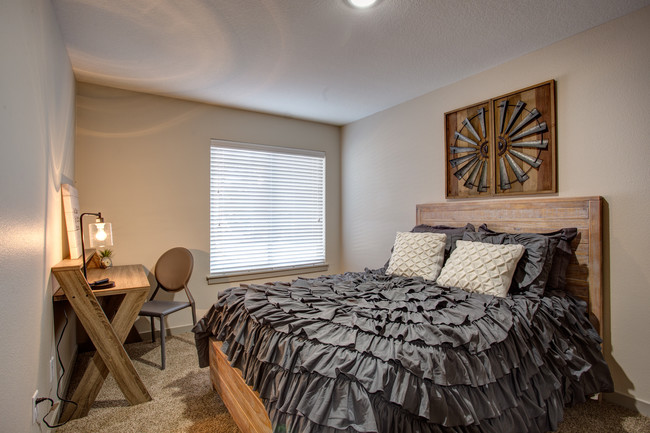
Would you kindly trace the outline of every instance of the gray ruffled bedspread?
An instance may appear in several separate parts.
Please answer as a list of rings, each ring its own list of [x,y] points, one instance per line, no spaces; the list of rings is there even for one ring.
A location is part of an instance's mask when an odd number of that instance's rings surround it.
[[[385,432],[389,433],[450,432],[524,433],[554,431],[563,417],[563,407],[584,401],[588,395],[613,391],[611,375],[601,353],[601,339],[585,317],[586,304],[567,296],[516,295],[502,298],[469,293],[459,289],[445,289],[416,278],[390,277],[379,270],[354,273],[227,289],[194,329],[200,366],[208,366],[208,340],[211,335],[224,342],[223,349],[232,364],[242,370],[246,382],[260,393],[276,432]]]

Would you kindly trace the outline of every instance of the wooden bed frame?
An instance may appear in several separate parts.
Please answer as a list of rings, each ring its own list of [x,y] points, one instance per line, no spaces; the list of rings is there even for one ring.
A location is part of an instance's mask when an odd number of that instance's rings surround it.
[[[582,197],[578,198],[538,198],[499,200],[463,201],[416,205],[416,224],[463,226],[469,222],[477,227],[485,222],[491,230],[509,232],[551,232],[562,228],[573,227],[578,228],[578,235],[572,244],[574,255],[567,271],[567,289],[575,296],[588,302],[590,319],[601,336],[603,329],[602,242],[602,197]],[[258,394],[245,383],[239,370],[232,367],[221,350],[221,342],[212,339],[210,345],[210,375],[212,383],[238,426],[243,433],[271,433],[272,429],[270,421]]]

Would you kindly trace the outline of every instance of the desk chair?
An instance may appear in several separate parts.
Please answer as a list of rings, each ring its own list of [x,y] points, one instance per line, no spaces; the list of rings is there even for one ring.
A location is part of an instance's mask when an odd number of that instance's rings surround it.
[[[191,253],[188,249],[181,247],[177,247],[169,250],[162,254],[155,265],[155,277],[157,282],[157,286],[149,301],[144,303],[139,314],[141,316],[146,316],[150,317],[151,323],[151,328],[152,342],[155,342],[155,335],[154,318],[158,317],[160,321],[161,351],[161,360],[162,368],[164,371],[166,358],[165,353],[165,316],[180,310],[190,307],[192,312],[193,324],[196,324],[195,302],[187,286],[189,280],[193,269],[193,257]],[[153,300],[160,288],[169,292],[177,292],[184,289],[188,298],[188,302],[178,301],[169,301]]]

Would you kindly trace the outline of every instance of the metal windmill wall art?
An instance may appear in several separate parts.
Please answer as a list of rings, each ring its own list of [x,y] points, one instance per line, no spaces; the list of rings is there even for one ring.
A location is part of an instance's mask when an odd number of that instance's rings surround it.
[[[548,139],[544,139],[544,133],[548,133],[548,127],[546,122],[539,122],[540,114],[536,107],[531,110],[525,109],[526,103],[522,101],[518,101],[512,112],[508,113],[509,104],[507,99],[499,102],[499,132],[497,138],[496,146],[499,168],[499,182],[498,187],[503,191],[511,189],[511,181],[509,177],[507,167],[511,168],[517,181],[522,184],[529,179],[527,172],[534,168],[539,168],[543,161],[540,157],[541,151],[548,148]],[[524,148],[538,150],[537,154],[532,155],[521,152]],[[540,139],[530,141],[524,141],[528,136],[540,134]],[[520,119],[523,110],[527,113],[521,122],[513,128],[514,123]],[[536,125],[523,131],[521,130],[535,120]],[[507,126],[505,121],[509,114]],[[523,162],[524,168],[519,164]],[[527,165],[528,169],[524,170]]]
[[[449,152],[451,156],[449,160],[450,167],[454,170],[453,174],[459,181],[464,180],[463,187],[470,189],[476,188],[476,191],[480,193],[489,191],[489,174],[490,170],[489,161],[489,148],[488,123],[489,119],[486,118],[487,109],[481,106],[477,110],[477,114],[471,117],[465,117],[462,123],[462,128],[454,132],[454,141],[449,148]],[[473,127],[472,122],[480,124],[480,133]]]
[[[556,170],[554,81],[550,81],[445,114],[447,167],[446,198],[462,198],[482,196],[529,194],[556,192]]]

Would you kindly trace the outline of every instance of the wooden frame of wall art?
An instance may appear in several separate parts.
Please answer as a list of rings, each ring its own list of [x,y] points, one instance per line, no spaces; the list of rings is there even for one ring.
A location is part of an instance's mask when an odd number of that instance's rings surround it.
[[[553,193],[557,192],[555,81],[551,80],[546,82],[446,113],[445,118],[446,190],[446,198],[465,198]]]

